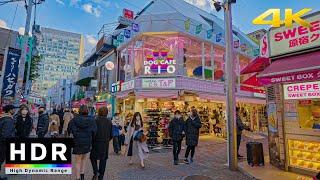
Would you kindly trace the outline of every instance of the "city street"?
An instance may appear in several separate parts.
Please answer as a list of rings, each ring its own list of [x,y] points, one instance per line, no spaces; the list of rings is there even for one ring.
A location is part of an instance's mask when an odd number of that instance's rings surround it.
[[[114,155],[112,151],[112,146],[110,146],[110,157],[108,161],[105,179],[112,180],[127,180],[131,179],[138,180],[155,180],[157,179],[176,180],[193,175],[203,175],[215,180],[223,180],[230,179],[245,180],[252,179],[239,172],[233,172],[229,170],[226,165],[227,157],[226,158],[227,146],[226,141],[208,136],[202,136],[199,147],[196,150],[195,163],[188,165],[182,164],[178,166],[174,166],[172,162],[172,157],[171,150],[161,150],[161,152],[152,152],[146,162],[146,169],[142,170],[139,165],[139,161],[135,160],[136,164],[129,166],[126,157]],[[69,176],[45,175],[47,176],[40,175],[36,175],[29,177],[17,175],[18,176],[10,176],[8,180],[20,180],[24,179],[41,180],[45,179],[46,180],[72,180],[76,178]],[[89,162],[86,169],[85,179],[92,179],[92,172],[91,165]],[[244,154],[245,147],[243,142],[241,149],[243,156]],[[184,154],[184,150],[181,151],[180,158]],[[198,177],[193,179],[203,179]]]

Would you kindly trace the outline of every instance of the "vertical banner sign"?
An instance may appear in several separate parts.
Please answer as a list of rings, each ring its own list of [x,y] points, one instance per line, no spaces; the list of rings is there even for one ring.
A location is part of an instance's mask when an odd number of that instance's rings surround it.
[[[14,98],[16,91],[16,87],[18,76],[19,64],[19,60],[21,56],[21,50],[13,49],[14,48],[9,48],[7,56],[6,63],[3,76],[3,81],[2,92],[1,94],[3,99],[10,98]]]
[[[113,39],[113,44],[116,48],[117,47],[119,46],[119,43],[117,39]]]
[[[213,29],[209,29],[211,30],[207,30],[207,39],[211,39],[213,35]]]
[[[258,56],[260,52],[260,49],[255,49],[253,50],[254,56]]]
[[[123,17],[124,17],[131,20],[134,18],[134,12],[128,9],[123,9]]]
[[[264,57],[268,58],[269,56],[269,47],[267,34],[265,34],[260,41],[260,57]]]
[[[222,39],[222,33],[220,33],[216,35],[216,42],[220,42]]]
[[[200,34],[202,30],[202,24],[200,24],[196,26],[196,34]]]
[[[31,61],[32,57],[33,46],[34,42],[34,37],[28,37],[28,46],[26,48],[26,53],[27,51],[26,56],[26,62],[27,62]]]
[[[131,36],[131,31],[129,29],[125,29],[124,31],[124,35],[126,38],[130,38]]]
[[[117,36],[118,43],[123,43],[124,41],[124,35],[121,34]]]
[[[190,31],[191,20],[189,19],[185,21],[185,29],[186,31]]]
[[[139,24],[133,23],[132,26],[132,30],[135,32],[139,32]]]

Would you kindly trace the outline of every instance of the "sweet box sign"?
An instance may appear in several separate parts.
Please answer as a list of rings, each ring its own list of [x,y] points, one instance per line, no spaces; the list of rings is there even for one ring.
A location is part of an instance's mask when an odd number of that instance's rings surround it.
[[[142,88],[153,89],[157,89],[155,88],[162,89],[171,89],[176,87],[176,79],[174,78],[145,78],[143,79],[142,80]]]
[[[287,99],[309,99],[320,98],[320,81],[315,81],[317,82],[311,82],[294,84],[284,85],[284,98]]]

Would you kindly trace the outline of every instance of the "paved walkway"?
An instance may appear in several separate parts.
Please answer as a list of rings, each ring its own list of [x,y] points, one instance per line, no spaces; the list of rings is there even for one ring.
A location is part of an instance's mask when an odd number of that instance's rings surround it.
[[[239,172],[235,172],[229,171],[226,165],[227,159],[227,152],[226,141],[221,139],[215,138],[211,136],[202,136],[198,147],[196,150],[195,163],[188,165],[182,164],[178,166],[174,166],[172,162],[172,155],[171,150],[164,150],[161,152],[155,152],[151,153],[149,158],[146,162],[146,167],[143,171],[139,166],[139,160],[135,160],[136,164],[129,166],[126,157],[114,155],[111,150],[110,157],[108,161],[105,179],[108,180],[160,180],[164,179],[167,180],[179,180],[192,175],[200,175],[209,177],[214,180],[224,180],[228,179],[245,180],[252,179],[247,176]],[[27,179],[38,180],[74,180],[75,176],[57,175],[38,175],[28,176],[16,175],[14,176],[9,176],[9,180],[23,180]],[[88,162],[86,170],[85,179],[90,180],[92,176],[92,171],[90,163]],[[198,180],[207,179],[209,178],[201,178],[198,176],[187,178],[186,179]],[[244,144],[246,143],[242,143],[241,151],[245,150]],[[184,150],[180,153],[182,158]],[[245,152],[241,153],[245,156]]]

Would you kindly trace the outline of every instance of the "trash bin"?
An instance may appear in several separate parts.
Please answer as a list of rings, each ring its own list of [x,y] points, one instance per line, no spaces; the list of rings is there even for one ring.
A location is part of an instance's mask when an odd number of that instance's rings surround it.
[[[264,166],[264,158],[263,147],[262,143],[258,142],[249,142],[246,144],[247,152],[247,161],[250,166]]]

